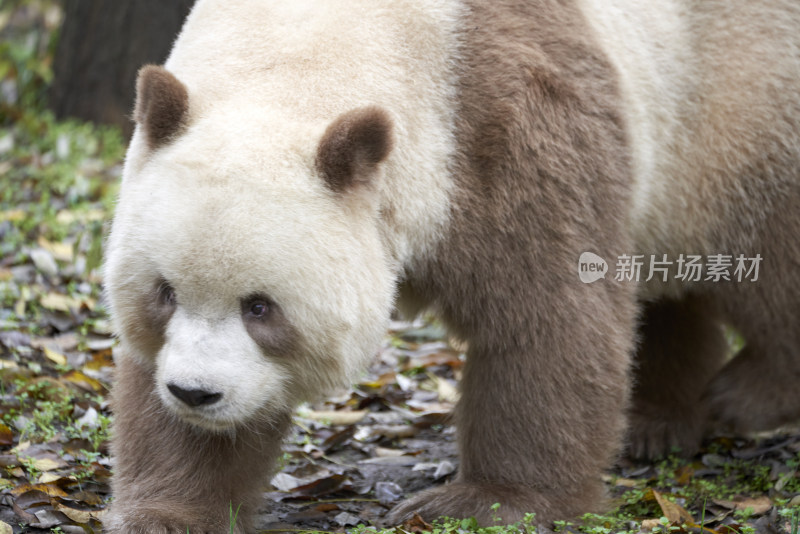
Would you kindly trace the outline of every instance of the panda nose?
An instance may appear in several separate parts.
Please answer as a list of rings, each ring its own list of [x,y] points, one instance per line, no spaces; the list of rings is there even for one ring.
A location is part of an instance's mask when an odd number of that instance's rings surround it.
[[[222,393],[215,393],[200,389],[185,389],[173,384],[168,384],[167,387],[172,394],[190,407],[195,407],[212,404],[218,401],[222,398]]]

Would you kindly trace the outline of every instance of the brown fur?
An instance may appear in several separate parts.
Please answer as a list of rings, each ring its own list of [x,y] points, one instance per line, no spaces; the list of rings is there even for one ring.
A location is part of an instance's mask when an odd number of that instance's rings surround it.
[[[137,81],[137,95],[134,113],[134,119],[145,131],[148,144],[152,148],[156,148],[166,143],[184,127],[188,108],[188,93],[186,87],[177,78],[162,67],[148,64],[140,69]]]
[[[350,188],[359,183],[367,183],[379,163],[384,160],[391,150],[393,142],[392,137],[392,122],[385,111],[375,106],[350,111],[338,118],[327,128],[318,148],[316,158],[316,167],[332,190],[339,192]]]
[[[800,272],[800,247],[795,236],[800,229],[800,186],[796,183],[783,189],[779,198],[770,197],[768,209],[761,203],[737,204],[730,215],[734,223],[725,234],[718,237],[719,250],[731,253],[746,251],[759,252],[763,258],[757,282],[700,284],[681,302],[667,301],[646,306],[641,333],[644,338],[639,351],[629,450],[636,456],[655,457],[669,452],[674,445],[690,454],[696,451],[703,433],[712,430],[732,431],[739,434],[770,429],[800,419],[800,334],[797,327],[800,322],[800,292],[793,281]],[[745,338],[746,347],[723,367],[725,355],[729,349],[721,334],[721,324],[731,325]],[[763,159],[773,167],[751,167],[746,171],[756,177],[781,170],[770,157]],[[780,155],[786,158],[785,176],[798,175],[789,162],[800,160],[796,147],[793,152]],[[756,226],[751,221],[760,218],[765,219]]]
[[[229,505],[235,512],[241,504],[236,533],[251,532],[250,520],[261,495],[260,488],[274,467],[274,462],[280,451],[281,439],[291,422],[288,412],[270,421],[262,421],[257,430],[246,427],[239,428],[234,435],[212,433],[197,429],[167,413],[155,391],[153,372],[128,357],[118,361],[112,407],[115,414],[113,453],[115,459],[113,487],[116,503],[104,525],[105,532],[116,534],[184,534],[188,530],[193,534],[229,532]]]
[[[740,432],[763,429],[800,418],[800,333],[800,291],[795,279],[800,272],[800,200],[797,144],[773,134],[761,136],[759,156],[736,168],[693,166],[707,170],[697,178],[704,197],[712,198],[719,221],[704,227],[716,253],[761,253],[766,258],[759,283],[698,284],[684,300],[643,304],[639,362],[631,381],[626,372],[635,337],[635,293],[612,280],[586,286],[578,282],[573,269],[580,253],[589,250],[611,259],[630,246],[628,152],[613,73],[590,40],[581,17],[563,2],[509,0],[486,5],[473,1],[462,78],[458,187],[452,231],[434,258],[408,277],[403,291],[412,302],[430,302],[470,345],[457,421],[462,466],[455,484],[424,492],[400,505],[389,519],[396,522],[417,509],[426,517],[475,515],[482,523],[492,524],[487,502],[500,502],[504,520],[520,519],[522,511],[536,511],[539,521],[567,517],[602,506],[599,474],[614,455],[621,438],[629,381],[634,383],[631,449],[639,455],[658,456],[677,445],[692,453],[710,420]],[[719,328],[724,320],[743,332],[749,346],[720,372],[726,348]],[[720,161],[744,160],[741,142],[712,148]],[[783,110],[781,129],[800,116],[797,104]],[[703,205],[688,203],[684,209],[709,217]],[[485,487],[502,487],[504,491],[485,499]],[[730,190],[731,179],[740,180],[741,189]]]
[[[277,306],[270,302],[270,310],[266,316],[261,318],[251,316],[247,313],[250,301],[245,299],[242,303],[243,320],[246,330],[254,341],[269,354],[278,356],[291,354],[295,352],[300,340],[300,334]],[[258,296],[254,298],[269,302],[267,298]]]
[[[694,297],[678,302],[670,300],[645,304],[640,329],[641,343],[637,352],[629,440],[629,450],[633,456],[654,458],[678,448],[685,454],[692,454],[698,447],[706,426],[707,408],[702,398],[710,381],[723,365],[729,348],[724,336],[718,313],[707,303]]]
[[[776,155],[785,161],[784,173],[794,177],[794,183],[785,187],[756,227],[735,229],[725,238],[731,250],[755,250],[764,257],[758,282],[711,286],[706,290],[719,304],[725,319],[741,333],[747,343],[743,350],[715,376],[705,394],[711,415],[711,423],[718,428],[741,433],[771,429],[800,419],[800,295],[800,286],[797,282],[800,271],[800,194],[800,146],[795,146],[792,150]],[[773,163],[772,155],[767,154],[763,163]],[[777,169],[763,168],[761,172],[773,172]]]
[[[492,524],[490,504],[500,501],[503,520],[516,520],[530,510],[543,522],[602,507],[601,471],[613,458],[623,435],[629,354],[633,351],[634,312],[632,287],[614,283],[583,285],[575,274],[577,259],[586,249],[613,258],[632,245],[623,206],[628,204],[631,174],[614,73],[597,51],[579,14],[559,1],[517,1],[471,2],[461,80],[457,190],[450,233],[432,260],[410,275],[403,290],[415,300],[430,302],[456,334],[469,342],[457,419],[461,465],[456,483],[424,493],[405,502],[390,516],[395,522],[418,508],[426,517],[474,515],[483,524]],[[483,494],[486,487],[503,488],[490,497]]]
[[[160,280],[147,290],[137,292],[136,306],[137,310],[136,316],[140,319],[135,325],[131,332],[132,344],[147,354],[156,354],[163,344],[166,326],[174,311],[174,307],[163,300],[163,291],[170,286],[165,280]]]

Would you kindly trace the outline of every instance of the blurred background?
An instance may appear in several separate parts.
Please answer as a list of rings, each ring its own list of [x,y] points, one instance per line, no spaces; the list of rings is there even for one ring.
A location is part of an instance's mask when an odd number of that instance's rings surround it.
[[[129,118],[133,103],[136,72],[142,64],[163,62],[194,0],[147,0],[125,1],[91,0],[3,0],[0,4],[0,39],[2,43],[0,70],[3,80],[1,113],[12,119],[15,104],[29,105],[34,103],[51,109],[58,119],[75,118],[118,126],[127,137],[133,128]]]

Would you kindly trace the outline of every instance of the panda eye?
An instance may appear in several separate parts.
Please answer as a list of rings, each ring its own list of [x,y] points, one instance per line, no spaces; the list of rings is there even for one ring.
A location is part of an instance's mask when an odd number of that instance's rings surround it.
[[[157,295],[158,303],[163,306],[174,307],[177,302],[175,292],[171,285],[165,281],[159,285]]]
[[[242,301],[242,313],[249,317],[257,319],[263,319],[269,316],[274,306],[274,304],[266,297],[259,295],[257,296],[250,297]]]
[[[266,303],[262,301],[258,301],[251,304],[249,311],[251,315],[258,317],[262,317],[268,312],[268,307]]]

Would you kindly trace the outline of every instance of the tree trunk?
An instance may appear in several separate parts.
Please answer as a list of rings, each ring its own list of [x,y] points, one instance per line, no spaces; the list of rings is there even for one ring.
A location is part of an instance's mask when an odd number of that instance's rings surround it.
[[[129,136],[133,127],[130,117],[134,101],[136,73],[143,64],[164,62],[175,38],[194,0],[114,0],[64,0],[64,20],[54,62],[54,77],[50,97],[51,107],[59,118],[73,117],[118,126]]]

